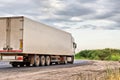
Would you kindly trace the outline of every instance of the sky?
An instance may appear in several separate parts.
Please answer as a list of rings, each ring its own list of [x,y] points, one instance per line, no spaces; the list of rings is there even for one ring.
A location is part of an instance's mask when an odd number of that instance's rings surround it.
[[[120,36],[119,38],[120,32],[120,0],[23,0],[0,0],[0,16],[25,16],[32,19],[51,26],[61,29],[68,32],[72,34],[75,39],[75,43],[76,42],[78,46],[77,50],[90,49],[112,48],[116,48],[120,49],[120,44],[119,46],[120,40]]]

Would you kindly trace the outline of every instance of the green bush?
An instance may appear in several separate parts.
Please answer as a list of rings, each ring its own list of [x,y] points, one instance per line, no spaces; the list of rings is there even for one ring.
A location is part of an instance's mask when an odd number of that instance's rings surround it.
[[[75,58],[80,59],[86,59],[99,60],[112,60],[117,61],[115,60],[120,60],[120,50],[118,49],[113,49],[105,48],[107,49],[103,49],[89,50],[85,50],[78,52],[75,56]]]
[[[110,59],[111,60],[115,61],[119,61],[120,59],[120,55],[116,56],[117,55],[112,55]]]

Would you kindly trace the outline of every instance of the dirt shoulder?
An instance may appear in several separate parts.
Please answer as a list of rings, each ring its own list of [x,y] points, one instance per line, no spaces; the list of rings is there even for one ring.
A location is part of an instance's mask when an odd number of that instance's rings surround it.
[[[83,61],[78,62],[72,65],[63,65],[51,66],[44,68],[41,67],[37,68],[16,68],[4,69],[0,69],[0,80],[94,80],[91,78],[96,77],[101,78],[104,73],[107,69],[113,69],[120,68],[120,64],[119,62],[109,61],[95,61],[85,60],[87,61],[81,60]],[[85,77],[88,76],[87,78]],[[87,79],[88,78],[90,79]]]

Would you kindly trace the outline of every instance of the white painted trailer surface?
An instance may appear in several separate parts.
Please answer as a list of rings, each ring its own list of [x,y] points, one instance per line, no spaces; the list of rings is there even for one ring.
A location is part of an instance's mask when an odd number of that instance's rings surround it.
[[[49,56],[51,61],[57,61],[58,62],[60,58],[69,58],[70,61],[70,58],[73,58],[75,49],[75,45],[73,37],[72,38],[71,34],[53,27],[51,27],[47,25],[32,20],[22,16],[17,16],[19,17],[1,17],[0,20],[0,53],[1,57],[0,59],[3,60],[3,56],[15,56],[15,61],[19,61],[19,59],[24,59],[21,61],[25,62],[24,57],[28,60],[26,61],[29,62],[33,64],[35,64],[35,60],[34,59],[39,56],[40,58],[44,56],[44,57]],[[17,60],[16,60],[18,56],[22,56],[22,58],[20,58]],[[39,59],[39,64],[41,62]],[[54,60],[53,59],[54,57]]]
[[[71,35],[71,34],[61,30],[45,25],[34,21],[27,18],[24,18],[24,27],[23,31],[24,29],[23,36],[23,52],[26,53],[31,53],[46,54],[62,55],[74,55],[73,40],[72,36]]]

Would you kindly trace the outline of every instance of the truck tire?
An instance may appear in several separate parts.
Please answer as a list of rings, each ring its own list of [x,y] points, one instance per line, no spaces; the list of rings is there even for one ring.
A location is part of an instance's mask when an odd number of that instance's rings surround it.
[[[71,57],[72,61],[69,63],[73,64],[74,62],[74,56]]]
[[[40,62],[41,66],[45,66],[45,56],[41,56],[40,58]]]
[[[28,61],[26,64],[26,67],[29,67],[30,65],[30,63]]]
[[[34,66],[36,66],[36,67],[40,66],[40,59],[39,55],[35,55],[34,58]]]
[[[24,64],[22,63],[21,62],[20,67],[24,67]]]
[[[10,64],[13,66],[11,67],[18,67],[18,65],[14,63]]]
[[[68,63],[67,58],[68,57],[64,57],[64,64],[67,64]]]
[[[46,56],[45,58],[45,62],[46,66],[49,66],[51,62],[50,56]]]
[[[35,63],[34,60],[35,62],[34,55],[30,55],[29,58],[30,66],[35,66],[34,63]]]

